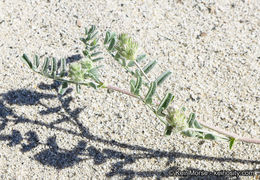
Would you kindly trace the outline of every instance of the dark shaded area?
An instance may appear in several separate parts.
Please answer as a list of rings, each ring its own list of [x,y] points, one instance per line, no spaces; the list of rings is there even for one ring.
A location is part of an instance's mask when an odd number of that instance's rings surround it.
[[[212,172],[204,171],[208,175],[196,176],[189,175],[185,176],[180,176],[187,171],[191,171],[196,174],[202,173],[200,169],[193,169],[179,170],[177,166],[170,167],[170,165],[176,158],[187,158],[199,160],[203,160],[217,162],[223,162],[260,164],[260,160],[247,160],[232,158],[220,158],[207,156],[188,154],[171,151],[162,151],[158,149],[153,149],[142,146],[128,144],[108,139],[104,139],[90,133],[87,126],[86,128],[79,120],[79,115],[85,107],[73,109],[69,108],[73,98],[69,95],[71,90],[67,91],[63,96],[37,92],[25,89],[17,89],[0,95],[0,140],[6,141],[8,146],[20,146],[20,151],[24,153],[31,151],[39,146],[44,146],[45,149],[35,154],[34,159],[43,165],[51,166],[57,169],[63,169],[74,165],[82,161],[88,160],[96,166],[106,163],[111,163],[110,171],[103,175],[107,178],[117,176],[123,179],[129,179],[147,177],[160,179],[172,176],[179,176],[181,180],[196,179],[230,179],[230,176],[224,175],[220,176],[212,175]],[[63,149],[58,146],[55,136],[49,136],[47,142],[41,142],[36,132],[31,130],[23,134],[18,130],[13,129],[10,135],[1,134],[2,131],[10,125],[21,124],[25,125],[32,124],[41,127],[45,127],[54,131],[61,131],[76,136],[82,137],[85,141],[79,141],[77,145],[71,150]],[[37,120],[32,120],[17,114],[9,106],[13,105],[26,106],[38,105],[42,106],[44,110],[37,112],[41,115],[56,114],[61,117],[54,120],[48,123]],[[164,170],[151,170],[141,171],[128,169],[125,167],[129,164],[133,164],[144,159],[157,159],[159,158],[167,158],[168,160]],[[38,87],[43,90],[58,89],[61,84],[57,82],[50,85],[42,83]],[[70,122],[81,131],[79,132],[59,127],[58,124],[66,122]],[[47,100],[57,99],[60,103],[55,107],[50,107],[40,102],[42,98]],[[91,142],[104,144],[112,148],[99,149],[91,144]],[[128,154],[114,149],[113,147],[119,147],[133,151]],[[239,179],[238,176],[233,178]],[[237,171],[242,173],[244,171]],[[180,173],[174,175],[176,172]]]
[[[72,166],[77,163],[83,160],[85,160],[77,156],[84,150],[86,146],[86,142],[82,141],[78,142],[78,145],[72,150],[61,150],[58,146],[56,142],[56,137],[50,137],[47,141],[47,146],[48,144],[49,148],[39,153],[34,156],[35,160],[36,160],[43,164],[43,165],[47,165],[52,166],[58,169],[61,169]]]

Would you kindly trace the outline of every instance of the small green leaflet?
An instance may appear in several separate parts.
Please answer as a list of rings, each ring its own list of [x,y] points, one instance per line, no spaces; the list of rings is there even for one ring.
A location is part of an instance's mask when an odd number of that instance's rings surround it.
[[[157,113],[158,115],[163,116],[165,115],[161,112],[166,109],[171,102],[173,101],[174,97],[171,93],[167,93],[161,102],[158,108]]]
[[[64,77],[66,72],[66,68],[67,64],[66,66],[66,60],[65,59],[61,59],[61,68],[60,77]]]
[[[157,83],[156,82],[152,82],[150,85],[148,92],[145,98],[145,103],[147,104],[151,104],[152,102],[152,97],[155,93],[156,91]]]
[[[167,71],[165,72],[156,79],[157,84],[158,86],[162,84],[171,73],[170,71]]]
[[[107,30],[104,42],[104,44],[107,44],[109,42],[111,33],[108,31]]]
[[[235,141],[235,138],[231,137],[230,136],[229,145],[229,147],[231,150]]]
[[[143,70],[146,74],[152,70],[152,69],[156,64],[157,63],[155,59],[154,61],[150,61],[143,69]]]
[[[52,64],[51,71],[51,75],[54,77],[56,75],[57,67],[57,62],[55,58],[52,58]]]
[[[114,48],[116,40],[115,42],[115,38],[112,38],[109,45],[108,50],[109,51],[110,51]]]
[[[62,95],[64,95],[68,87],[68,83],[66,82],[62,82],[61,86],[59,88],[58,93]]]
[[[46,75],[48,73],[47,70],[48,72],[49,62],[49,58],[47,57],[44,61],[42,69],[42,73]]]
[[[172,126],[167,125],[165,129],[165,135],[169,136],[170,135],[171,135],[173,128]]]
[[[34,60],[34,68],[37,69],[38,68],[40,63],[39,62],[39,58],[36,54]]]
[[[33,66],[31,61],[29,59],[27,55],[25,54],[24,53],[22,57],[23,59],[28,65],[32,70],[32,68]]]
[[[136,62],[140,62],[145,59],[146,55],[144,54],[140,55],[138,55],[136,59]]]

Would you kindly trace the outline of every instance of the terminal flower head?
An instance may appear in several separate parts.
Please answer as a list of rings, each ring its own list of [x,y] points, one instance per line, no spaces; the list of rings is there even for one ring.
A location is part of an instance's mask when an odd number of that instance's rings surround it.
[[[117,44],[116,44],[115,48],[121,56],[128,60],[135,60],[137,55],[138,46],[137,42],[136,42],[130,37],[126,34],[124,33],[119,35]]]

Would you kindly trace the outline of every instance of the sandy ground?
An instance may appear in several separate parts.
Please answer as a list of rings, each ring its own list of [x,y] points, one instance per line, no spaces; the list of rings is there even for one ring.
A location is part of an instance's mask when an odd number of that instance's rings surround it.
[[[82,56],[83,45],[79,39],[84,33],[84,27],[95,24],[102,35],[108,30],[128,33],[138,41],[142,52],[146,53],[149,60],[158,59],[158,64],[149,75],[152,80],[165,70],[170,69],[173,73],[159,90],[160,95],[167,90],[175,93],[175,105],[187,107],[188,112],[194,111],[199,119],[213,124],[224,129],[249,137],[260,137],[260,0],[223,1],[204,1],[174,0],[146,1],[142,0],[132,1],[92,0],[58,1],[0,0],[0,160],[0,179],[179,179],[196,179],[195,176],[182,177],[172,176],[170,172],[181,172],[192,169],[196,173],[225,170],[231,173],[235,171],[255,170],[260,168],[260,145],[237,142],[230,151],[226,142],[203,141],[176,135],[164,137],[163,133],[164,127],[154,115],[134,99],[115,92],[109,93],[102,90],[95,91],[84,87],[82,95],[77,95],[73,86],[63,97],[57,95],[56,89],[59,85],[32,72],[21,62],[21,55],[26,52],[31,58],[35,53],[42,57],[51,56],[58,58],[66,58],[70,62],[79,60]],[[128,89],[130,78],[110,56],[104,53],[105,60],[99,63],[105,65],[101,76],[106,82]],[[202,176],[203,179],[228,179],[228,176]],[[240,179],[249,179],[253,177],[244,176]]]

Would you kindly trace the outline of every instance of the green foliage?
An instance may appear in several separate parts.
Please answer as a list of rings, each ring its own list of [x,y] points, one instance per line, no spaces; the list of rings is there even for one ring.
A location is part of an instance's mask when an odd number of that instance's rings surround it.
[[[157,117],[162,122],[165,124],[165,135],[169,135],[174,131],[179,132],[185,136],[209,140],[216,140],[222,137],[205,130],[203,128],[195,118],[195,113],[190,113],[188,119],[185,114],[185,108],[177,109],[169,108],[170,105],[174,98],[174,94],[167,92],[162,100],[156,91],[163,82],[170,76],[171,72],[167,70],[153,81],[150,80],[147,75],[156,65],[157,61],[152,61],[146,62],[144,68],[138,64],[145,60],[146,56],[145,54],[137,55],[138,48],[138,44],[130,37],[127,34],[123,33],[118,36],[116,34],[109,31],[105,33],[104,45],[108,53],[128,72],[136,79],[130,79],[130,92],[127,92],[118,88],[107,86],[99,79],[100,77],[98,71],[102,66],[95,66],[95,63],[103,59],[104,58],[99,56],[103,53],[97,49],[100,49],[98,34],[96,30],[96,26],[92,25],[89,29],[85,28],[85,37],[80,39],[84,43],[85,47],[83,51],[84,58],[78,62],[73,63],[68,66],[65,59],[45,58],[43,63],[41,66],[39,58],[36,54],[32,62],[25,53],[23,54],[22,59],[33,71],[51,79],[61,82],[61,85],[58,90],[61,95],[64,95],[70,84],[75,84],[77,93],[80,93],[82,86],[91,87],[95,89],[100,88],[109,88],[137,98],[143,102]],[[230,149],[232,148],[235,138],[230,137],[228,140]],[[147,87],[148,91],[144,93],[142,87],[143,85]]]
[[[147,104],[151,104],[152,102],[152,98],[155,94],[157,86],[157,83],[156,82],[152,82],[151,84],[150,82],[150,86],[148,92],[145,97],[145,103]]]
[[[152,70],[152,69],[156,64],[157,63],[155,59],[154,61],[150,61],[143,69],[143,70],[146,74]]]
[[[235,138],[231,137],[230,136],[229,143],[229,147],[231,150],[233,146],[235,141]]]
[[[115,46],[115,50],[119,53],[121,57],[125,58],[127,60],[135,60],[136,58],[138,48],[138,44],[130,37],[127,34],[123,33],[118,36],[118,40],[116,45]]]
[[[170,71],[167,71],[165,72],[159,76],[156,80],[158,86],[160,86],[166,79],[171,73]]]
[[[157,114],[160,116],[164,116],[166,115],[162,112],[169,106],[169,104],[173,101],[174,97],[171,93],[167,93],[163,99],[162,99],[161,103],[160,103],[158,108],[157,110]]]
[[[142,84],[142,78],[140,74],[137,76],[137,80],[135,82],[134,80],[130,80],[130,89],[131,93],[136,94],[134,95],[139,95],[141,86]]]
[[[104,58],[100,57],[97,56],[103,53],[101,51],[97,51],[97,48],[101,46],[98,43],[98,38],[96,37],[98,33],[96,30],[96,26],[92,25],[89,30],[86,27],[85,32],[86,38],[81,38],[81,40],[85,45],[85,50],[83,50],[83,54],[88,58],[94,62],[100,61]]]
[[[64,95],[68,87],[68,82],[62,82],[61,87],[60,85],[58,92],[60,93],[58,94]]]

